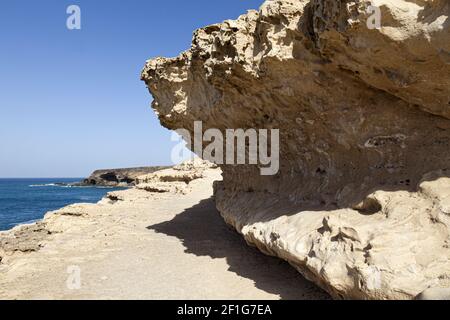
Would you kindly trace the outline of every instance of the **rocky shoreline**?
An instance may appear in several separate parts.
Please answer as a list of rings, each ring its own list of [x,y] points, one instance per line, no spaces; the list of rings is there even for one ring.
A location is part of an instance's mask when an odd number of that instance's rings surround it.
[[[0,232],[0,299],[249,299],[329,299],[328,295],[304,279],[285,263],[263,255],[247,246],[234,231],[230,230],[221,219],[212,199],[213,181],[221,180],[221,170],[198,160],[195,164],[187,164],[141,176],[138,186],[122,191],[111,192],[97,204],[75,204],[47,214],[42,221],[29,225],[18,226],[9,231]],[[79,289],[69,287],[70,270],[80,270],[81,284]]]
[[[147,167],[120,169],[97,170],[88,178],[83,182],[70,184],[75,187],[90,186],[113,187],[134,187],[129,193],[119,192],[110,192],[100,201],[99,205],[105,203],[113,204],[119,201],[124,201],[124,195],[127,196],[135,191],[142,190],[151,193],[161,194],[166,193],[181,194],[189,192],[189,183],[196,179],[203,178],[203,173],[206,168],[215,167],[210,164],[197,159],[189,165],[182,164],[173,168],[167,167]],[[38,251],[42,246],[42,242],[55,232],[50,226],[53,220],[59,216],[73,216],[77,217],[83,215],[82,206],[92,206],[92,204],[73,204],[58,210],[47,213],[41,221],[29,224],[21,224],[9,230],[4,231],[0,231],[0,263],[4,261],[4,257],[18,253],[28,253]],[[128,180],[119,180],[123,178]]]

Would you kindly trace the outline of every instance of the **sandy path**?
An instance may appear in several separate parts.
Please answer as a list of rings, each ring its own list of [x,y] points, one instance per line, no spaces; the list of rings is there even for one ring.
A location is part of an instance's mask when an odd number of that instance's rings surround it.
[[[247,246],[240,236],[226,226],[216,210],[212,198],[211,179],[218,177],[213,174],[210,178],[192,182],[192,192],[186,195],[156,194],[138,190],[131,190],[120,193],[123,200],[112,204],[105,201],[96,205],[81,205],[71,209],[64,209],[46,219],[53,233],[43,243],[43,247],[36,252],[6,256],[0,265],[0,298],[7,299],[203,299],[322,299],[329,297],[304,279],[287,264],[277,259],[265,256],[256,250]],[[79,268],[81,285],[79,289],[69,289],[67,285],[68,269],[71,265]]]

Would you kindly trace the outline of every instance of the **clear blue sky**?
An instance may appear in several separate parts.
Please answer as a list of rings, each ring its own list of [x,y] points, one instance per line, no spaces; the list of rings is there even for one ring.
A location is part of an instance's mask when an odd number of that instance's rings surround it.
[[[203,0],[184,1],[180,0],[128,0],[84,0],[80,1],[50,0],[31,1],[16,0],[0,2],[0,177],[84,177],[95,169],[170,164],[170,151],[175,143],[170,141],[171,132],[162,128],[150,107],[151,97],[144,85],[139,79],[140,72],[146,60],[155,56],[175,56],[189,47],[193,30],[206,25],[237,17],[248,9],[257,9],[264,0],[229,0],[225,1]],[[73,3],[81,7],[82,29],[69,31],[66,27],[66,8]]]

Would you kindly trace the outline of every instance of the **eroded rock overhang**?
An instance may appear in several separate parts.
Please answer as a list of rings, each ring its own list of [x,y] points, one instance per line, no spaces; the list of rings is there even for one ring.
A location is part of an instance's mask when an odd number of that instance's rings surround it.
[[[194,121],[202,121],[204,129],[215,128],[223,131],[229,128],[280,129],[280,172],[274,176],[261,176],[258,166],[222,166],[224,181],[216,186],[216,199],[218,207],[227,222],[233,225],[250,242],[265,252],[286,259],[307,277],[320,285],[336,297],[347,298],[412,298],[429,287],[449,286],[450,272],[448,240],[449,222],[448,214],[450,153],[450,6],[448,1],[399,0],[393,1],[276,0],[265,2],[259,11],[250,11],[237,19],[199,29],[195,32],[191,49],[172,59],[156,58],[146,63],[142,76],[154,98],[153,106],[164,126],[170,129],[183,128],[193,132]],[[381,29],[369,28],[367,22],[371,15],[367,9],[371,5],[381,9]]]

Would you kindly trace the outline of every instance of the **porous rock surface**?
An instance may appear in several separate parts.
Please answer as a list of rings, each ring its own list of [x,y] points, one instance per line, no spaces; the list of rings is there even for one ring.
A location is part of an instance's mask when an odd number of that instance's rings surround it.
[[[147,61],[141,76],[154,98],[153,105],[163,126],[172,129],[183,128],[193,132],[194,121],[203,121],[203,129],[280,129],[280,172],[274,176],[261,176],[257,165],[222,165],[223,181],[215,185],[216,204],[224,219],[241,233],[248,242],[268,254],[285,259],[307,278],[318,284],[336,298],[373,299],[412,299],[429,290],[441,292],[450,285],[450,170],[450,3],[445,0],[375,0],[371,1],[327,0],[273,0],[264,2],[259,11],[251,11],[235,20],[230,20],[194,31],[192,48],[175,58],[157,58]],[[381,29],[369,29],[367,22],[371,15],[367,10],[370,4],[381,8]]]

